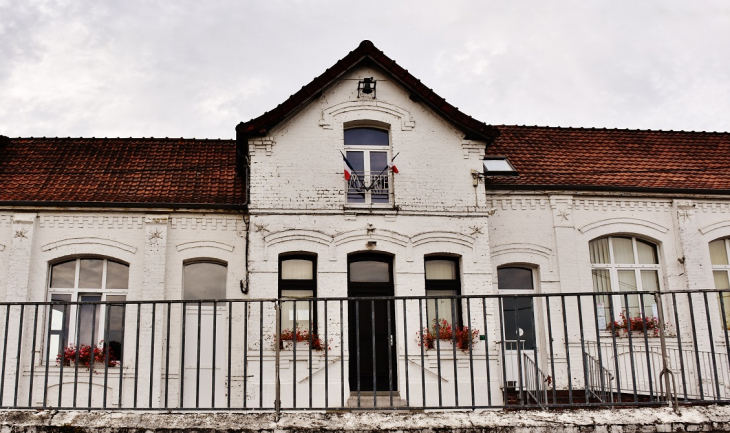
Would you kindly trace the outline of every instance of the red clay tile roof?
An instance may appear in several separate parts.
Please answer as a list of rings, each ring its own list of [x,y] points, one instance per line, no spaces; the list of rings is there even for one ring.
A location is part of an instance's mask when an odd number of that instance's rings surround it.
[[[322,90],[331,84],[347,71],[355,67],[362,62],[369,62],[381,68],[392,75],[394,79],[411,92],[411,99],[424,103],[463,131],[468,139],[483,139],[490,140],[496,136],[498,132],[494,127],[472,118],[447,102],[406,70],[375,47],[371,41],[365,39],[358,47],[327,70],[271,111],[247,122],[241,122],[236,128],[237,132],[249,137],[258,136],[264,136],[274,127],[293,113],[300,107],[321,94]]]
[[[11,202],[57,203],[80,202],[84,204],[103,203],[196,205],[200,207],[229,207],[244,204],[245,191],[242,181],[236,170],[235,141],[231,140],[116,138],[11,138],[0,139],[0,174],[0,204]]]
[[[675,190],[730,194],[730,133],[685,132],[665,131],[568,128],[513,126],[497,126],[501,133],[496,141],[487,147],[486,154],[490,156],[505,155],[518,171],[519,176],[487,178],[487,188],[516,189],[570,189],[574,187],[598,190],[670,191]]]

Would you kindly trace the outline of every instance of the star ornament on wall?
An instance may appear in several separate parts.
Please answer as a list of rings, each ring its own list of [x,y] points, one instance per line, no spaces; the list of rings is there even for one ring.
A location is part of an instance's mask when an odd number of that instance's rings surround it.
[[[151,233],[148,239],[152,242],[157,242],[157,240],[161,240],[162,238],[162,232],[158,229],[155,230],[155,231]]]

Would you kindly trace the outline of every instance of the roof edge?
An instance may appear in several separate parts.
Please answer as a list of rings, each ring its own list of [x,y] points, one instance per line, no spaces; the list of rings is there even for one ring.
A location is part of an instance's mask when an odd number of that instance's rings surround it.
[[[315,98],[327,87],[343,74],[365,61],[370,61],[382,69],[410,92],[413,100],[425,103],[432,110],[459,128],[470,138],[483,139],[490,142],[500,135],[498,128],[475,119],[467,115],[441,97],[376,47],[370,40],[363,40],[357,48],[350,52],[322,74],[314,79],[272,110],[246,122],[240,122],[236,127],[236,131],[246,137],[258,137],[266,135],[272,129],[295,113],[303,106]]]
[[[582,185],[563,185],[559,184],[543,185],[509,184],[493,184],[485,183],[487,194],[491,190],[545,191],[546,190],[594,192],[626,192],[663,194],[690,194],[713,195],[726,195],[730,196],[730,189],[702,189],[680,188],[659,188],[637,187],[615,186],[606,185],[604,186]]]
[[[132,208],[136,209],[145,208],[191,209],[228,210],[247,210],[247,204],[217,204],[195,203],[136,202],[88,202],[66,201],[42,201],[20,200],[12,200],[10,201],[0,201],[0,207],[56,207],[97,208]]]

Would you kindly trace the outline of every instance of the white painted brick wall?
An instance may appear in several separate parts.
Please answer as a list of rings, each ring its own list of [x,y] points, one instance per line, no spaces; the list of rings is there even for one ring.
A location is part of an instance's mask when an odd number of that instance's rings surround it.
[[[477,197],[483,205],[483,193],[475,194],[469,169],[480,169],[484,143],[480,143],[482,151],[465,154],[461,132],[456,130],[421,104],[411,101],[406,92],[376,69],[360,68],[348,73],[316,100],[287,121],[276,127],[265,140],[251,140],[252,173],[251,180],[251,209],[279,209],[340,210],[345,203],[344,196],[343,163],[339,151],[344,151],[343,124],[352,121],[374,121],[390,124],[390,136],[393,155],[400,153],[395,162],[401,173],[394,176],[395,203],[401,210],[424,211],[464,211],[475,208]],[[357,78],[373,76],[378,81],[377,101],[357,99]],[[347,109],[335,110],[345,104]]]

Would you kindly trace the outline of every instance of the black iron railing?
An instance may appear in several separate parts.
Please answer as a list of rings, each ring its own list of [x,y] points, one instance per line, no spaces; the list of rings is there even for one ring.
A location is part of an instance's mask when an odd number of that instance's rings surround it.
[[[685,403],[730,403],[730,361],[728,323],[719,291],[654,293],[648,292],[461,296],[438,298],[402,297],[165,301],[0,303],[0,407],[25,409],[206,410],[290,410],[471,409],[521,406],[527,408],[666,405],[676,398]]]

